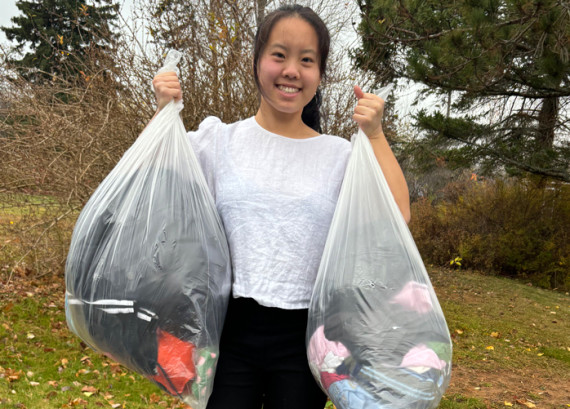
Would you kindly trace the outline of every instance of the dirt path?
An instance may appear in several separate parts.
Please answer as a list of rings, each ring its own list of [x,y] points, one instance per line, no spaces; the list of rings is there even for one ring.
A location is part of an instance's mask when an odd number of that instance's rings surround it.
[[[509,407],[510,402],[514,407],[559,408],[570,408],[570,384],[559,379],[564,377],[534,368],[520,369],[514,372],[503,369],[476,370],[455,365],[452,372],[452,378],[446,395],[460,394],[464,396],[477,398],[487,403],[489,408]]]

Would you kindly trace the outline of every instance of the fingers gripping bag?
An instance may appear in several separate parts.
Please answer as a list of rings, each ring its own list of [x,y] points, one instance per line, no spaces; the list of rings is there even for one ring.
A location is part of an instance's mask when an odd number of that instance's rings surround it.
[[[83,209],[75,226],[65,268],[66,290],[66,316],[69,327],[89,346],[153,381],[169,394],[177,396],[195,409],[204,409],[212,388],[220,337],[230,292],[231,276],[229,252],[223,228],[212,197],[179,115],[183,103],[172,101],[159,112],[96,190]],[[175,71],[181,54],[171,50],[161,71]]]
[[[308,360],[314,377],[338,409],[421,409],[436,408],[450,381],[452,346],[446,322],[425,268],[407,225],[392,195],[366,135],[360,130],[352,139],[353,146],[319,269],[309,309],[309,320],[306,339]]]

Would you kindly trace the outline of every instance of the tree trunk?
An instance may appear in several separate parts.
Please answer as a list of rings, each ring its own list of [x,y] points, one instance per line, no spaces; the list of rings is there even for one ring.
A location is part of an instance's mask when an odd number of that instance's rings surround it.
[[[258,27],[259,25],[265,16],[266,7],[268,3],[268,0],[256,0],[256,23]]]
[[[554,135],[558,117],[559,105],[558,97],[548,97],[543,99],[542,105],[538,117],[537,147],[542,154],[546,150],[553,149]],[[547,155],[540,155],[541,160],[538,163],[539,167],[548,166],[546,159]],[[546,188],[546,177],[542,176],[537,184],[542,188]]]
[[[539,142],[539,146],[544,149],[548,149],[553,147],[555,130],[558,118],[559,102],[557,97],[548,97],[543,99],[542,105],[538,117],[538,125],[537,142]]]

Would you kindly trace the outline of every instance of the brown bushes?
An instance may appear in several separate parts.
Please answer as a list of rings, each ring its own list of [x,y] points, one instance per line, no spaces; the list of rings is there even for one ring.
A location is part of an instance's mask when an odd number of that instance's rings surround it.
[[[0,268],[7,270],[32,270],[38,274],[62,271],[74,222],[79,210],[96,187],[134,140],[144,123],[153,113],[144,111],[144,107],[134,108],[124,104],[128,91],[119,87],[115,78],[111,81],[112,71],[94,66],[85,66],[81,77],[70,80],[57,79],[47,84],[33,84],[15,76],[5,81],[0,116],[0,149],[2,156],[0,163]]]
[[[440,200],[424,198],[413,204],[411,228],[419,250],[426,262],[442,266],[458,266],[454,259],[459,256],[461,266],[524,279],[542,287],[570,289],[570,185],[561,183],[547,183],[530,179],[498,180],[465,180],[451,183],[442,190]]]

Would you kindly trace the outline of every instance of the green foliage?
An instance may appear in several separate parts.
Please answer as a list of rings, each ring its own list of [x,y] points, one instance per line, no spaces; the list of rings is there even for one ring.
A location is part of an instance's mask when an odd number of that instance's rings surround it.
[[[111,0],[94,0],[92,6],[86,0],[20,0],[15,3],[22,14],[12,18],[13,27],[0,27],[8,39],[16,43],[15,50],[19,56],[13,57],[9,60],[25,78],[36,83],[44,83],[60,77],[67,79],[80,76],[86,62],[92,55],[94,49],[103,50],[111,46],[114,40],[112,29],[117,17],[118,5],[113,4]]]
[[[570,244],[568,227],[570,223],[570,185],[557,183],[543,184],[528,179],[520,181],[505,180],[463,181],[450,183],[443,191],[439,200],[425,198],[413,204],[411,229],[421,254],[427,262],[447,267],[457,257],[461,257],[461,266],[525,279],[545,288],[570,288]]]
[[[555,0],[528,1],[523,4],[520,0],[474,1],[422,1],[410,0],[395,3],[387,0],[360,0],[360,6],[365,18],[361,27],[364,42],[361,52],[357,54],[360,63],[368,63],[368,52],[377,52],[378,46],[387,47],[393,52],[389,55],[396,57],[395,49],[402,46],[407,65],[403,66],[391,59],[376,60],[375,70],[380,74],[404,75],[431,85],[447,89],[480,92],[490,95],[501,95],[508,89],[537,97],[567,95],[569,85],[560,82],[568,78],[570,65],[567,56],[569,41],[562,36],[569,34],[568,16],[563,4]],[[512,88],[516,84],[532,86],[527,90]]]
[[[567,137],[569,120],[567,109],[570,99],[570,16],[563,2],[552,0],[423,1],[411,0],[396,2],[384,0],[359,0],[363,18],[360,28],[363,44],[353,55],[358,67],[374,72],[379,82],[392,81],[399,77],[426,84],[428,92],[447,99],[453,115],[443,112],[422,112],[416,119],[415,125],[425,133],[424,149],[435,152],[456,166],[469,168],[475,164],[483,165],[482,171],[528,172],[570,182],[569,164],[570,148]]]

